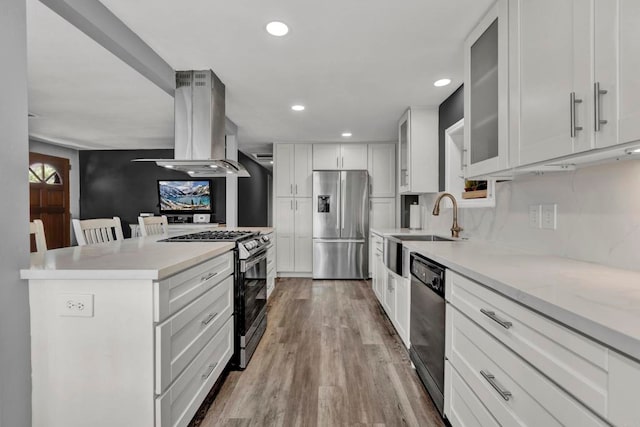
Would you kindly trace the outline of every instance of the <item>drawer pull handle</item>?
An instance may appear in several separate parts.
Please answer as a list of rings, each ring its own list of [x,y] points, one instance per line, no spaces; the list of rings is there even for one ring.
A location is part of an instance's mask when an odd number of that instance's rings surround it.
[[[481,374],[489,383],[500,395],[505,401],[509,401],[509,399],[512,395],[512,393],[508,391],[501,388],[498,384],[495,379],[495,376],[491,374],[488,372],[481,370],[480,372]]]
[[[490,311],[485,309],[480,309],[481,313],[485,315],[506,329],[508,329],[514,325],[510,322],[499,318],[494,311]]]
[[[209,365],[208,369],[207,370],[202,376],[202,380],[205,380],[209,378],[215,369],[216,365],[217,367],[218,362],[214,362],[216,363]]]
[[[221,272],[216,272],[214,273],[210,273],[206,275],[201,277],[201,282],[203,282],[208,280],[218,275]]]
[[[219,313],[215,312],[217,313],[210,314],[202,321],[202,325],[206,325],[210,323],[217,315]]]

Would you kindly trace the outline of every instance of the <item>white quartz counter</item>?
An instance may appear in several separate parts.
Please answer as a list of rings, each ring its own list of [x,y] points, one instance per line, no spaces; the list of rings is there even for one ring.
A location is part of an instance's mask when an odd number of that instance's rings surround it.
[[[144,279],[159,280],[231,250],[234,248],[234,243],[220,242],[158,242],[158,235],[146,238],[136,238],[102,244],[57,249],[31,254],[30,268],[20,270],[21,279]]]
[[[373,228],[369,231],[383,237],[390,235],[430,235],[435,234],[429,230],[421,229],[397,228],[383,229],[375,229]],[[442,237],[450,237],[450,234],[442,234]]]
[[[640,272],[612,268],[601,265],[552,256],[533,255],[488,243],[468,241],[449,242],[405,242],[404,246],[488,287],[579,332],[640,361]]]

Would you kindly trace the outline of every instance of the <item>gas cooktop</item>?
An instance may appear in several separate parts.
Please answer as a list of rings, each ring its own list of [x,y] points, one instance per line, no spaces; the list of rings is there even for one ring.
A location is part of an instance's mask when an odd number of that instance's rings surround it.
[[[234,242],[238,242],[258,236],[261,233],[250,231],[221,231],[214,230],[210,231],[205,231],[189,234],[171,237],[160,241],[169,242],[220,242],[225,241]]]

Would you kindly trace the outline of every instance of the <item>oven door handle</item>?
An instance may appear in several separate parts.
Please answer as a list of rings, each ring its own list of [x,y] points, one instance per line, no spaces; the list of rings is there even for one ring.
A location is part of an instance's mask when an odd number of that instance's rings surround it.
[[[267,252],[266,250],[262,252],[261,252],[257,255],[252,256],[251,259],[247,260],[242,260],[240,264],[241,272],[245,272],[250,268],[264,260],[266,260],[267,256]]]

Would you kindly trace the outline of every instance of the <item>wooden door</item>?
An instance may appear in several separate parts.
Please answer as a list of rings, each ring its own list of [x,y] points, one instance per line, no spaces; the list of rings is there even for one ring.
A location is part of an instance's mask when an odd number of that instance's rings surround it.
[[[69,159],[55,157],[37,153],[29,153],[29,159],[30,207],[30,220],[39,219],[43,221],[48,249],[52,249],[70,246],[70,219],[69,196]],[[32,251],[36,250],[32,241]]]

